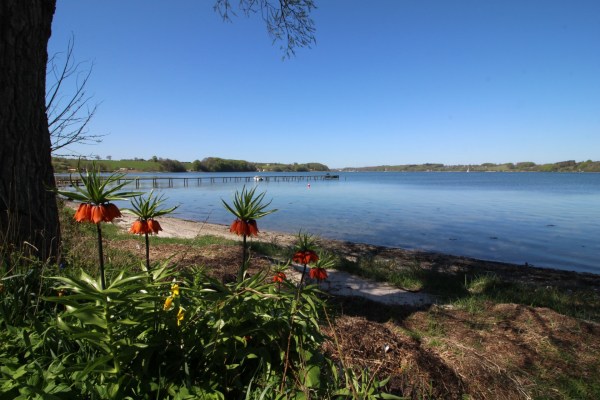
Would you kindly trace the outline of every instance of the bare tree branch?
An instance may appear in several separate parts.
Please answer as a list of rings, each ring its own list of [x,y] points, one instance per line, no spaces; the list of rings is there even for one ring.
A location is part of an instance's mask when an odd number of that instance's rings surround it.
[[[295,49],[301,47],[306,47],[310,48],[312,44],[316,43],[314,22],[310,16],[311,11],[317,8],[313,0],[239,0],[238,9],[247,16],[260,12],[263,20],[266,24],[268,33],[274,42],[283,42],[280,47],[284,52],[284,57],[290,57],[295,55]],[[233,0],[217,0],[214,6],[215,11],[219,13],[224,20],[230,21],[232,16],[236,16],[231,3]]]
[[[103,134],[90,134],[87,128],[97,109],[98,103],[90,105],[91,96],[87,94],[86,87],[92,73],[93,65],[86,67],[84,63],[75,63],[73,57],[74,40],[70,38],[65,54],[65,60],[58,65],[59,53],[55,54],[48,62],[47,69],[46,110],[51,141],[51,150],[53,154],[60,149],[64,149],[68,146],[76,143],[83,144],[92,144],[100,142]],[[74,88],[71,93],[65,94],[67,84],[72,84]]]

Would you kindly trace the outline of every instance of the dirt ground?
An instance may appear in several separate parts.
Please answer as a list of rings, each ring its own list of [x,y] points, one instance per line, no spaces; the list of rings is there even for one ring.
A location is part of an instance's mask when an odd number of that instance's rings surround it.
[[[330,339],[324,345],[324,351],[342,363],[366,371],[370,376],[391,377],[386,388],[389,392],[415,399],[474,399],[591,398],[585,391],[576,397],[578,383],[598,381],[598,370],[600,366],[600,325],[564,316],[549,309],[512,304],[486,304],[484,308],[472,311],[441,305],[418,307],[384,305],[356,297],[334,297],[329,300],[333,307],[323,328]],[[600,289],[600,277],[589,274],[579,274],[481,261],[457,257],[323,240],[322,245],[349,258],[378,257],[417,261],[425,268],[461,271],[472,270],[482,271],[491,270],[505,278],[529,282],[544,286],[555,285],[573,290],[580,287]],[[179,266],[203,265],[211,275],[226,281],[233,280],[241,259],[240,246],[216,244],[199,248],[176,244],[151,245],[151,259],[170,259]],[[139,238],[119,242],[119,246],[143,256],[143,247]],[[256,256],[252,261],[252,271],[272,267],[268,259]],[[556,382],[573,388],[573,392],[565,393],[556,389]],[[227,227],[217,226],[217,230],[227,231]],[[286,237],[284,244],[294,239]]]

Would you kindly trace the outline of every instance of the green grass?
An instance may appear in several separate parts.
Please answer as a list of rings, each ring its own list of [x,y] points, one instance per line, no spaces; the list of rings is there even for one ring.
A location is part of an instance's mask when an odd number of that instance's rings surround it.
[[[406,263],[401,263],[391,260],[380,260],[372,258],[363,258],[357,262],[353,262],[342,258],[338,263],[337,268],[344,271],[377,281],[383,282],[387,282],[397,287],[411,291],[423,291],[448,299],[459,296],[463,296],[467,293],[464,284],[464,278],[455,274],[437,272],[428,270],[421,267],[416,260]]]
[[[251,247],[252,251],[269,257],[282,260],[287,259],[291,257],[291,253],[290,249],[284,246],[278,245],[273,243],[259,242],[252,242]]]
[[[580,378],[564,377],[557,382],[559,390],[564,399],[600,399],[600,382],[592,382]]]
[[[546,307],[562,314],[586,320],[600,321],[600,294],[590,290],[567,291],[554,287],[543,287],[513,282],[506,282],[492,274],[488,275],[476,276],[467,283],[466,287],[469,294],[458,299],[454,304],[465,306],[472,309],[479,308],[478,304],[488,301],[496,303],[513,303],[536,307]]]
[[[97,228],[95,224],[85,223],[78,223],[73,220],[74,209],[62,206],[60,210],[62,233],[64,244],[63,264],[69,271],[83,269],[93,274],[98,274]],[[128,266],[137,270],[143,263],[139,256],[127,250],[120,249],[116,246],[104,245],[104,256],[107,269],[117,269]],[[149,237],[151,246],[161,244],[178,244],[193,247],[202,247],[215,244],[237,246],[239,242],[216,236],[199,236],[193,239],[169,238],[157,235]],[[101,228],[104,241],[116,241],[135,240],[139,241],[140,246],[144,246],[144,238],[124,231],[116,225],[102,223]]]
[[[150,235],[149,238],[150,245],[160,245],[158,244],[172,245],[176,244],[197,247],[202,247],[210,245],[224,245],[237,246],[239,242],[219,236],[209,235],[203,235],[190,239],[186,238],[168,237],[161,236],[160,233],[157,235]],[[106,239],[115,241],[136,239],[141,243],[145,240],[143,235],[134,235],[124,231],[112,224],[104,224],[109,229],[103,229],[103,235]]]
[[[554,287],[547,287],[504,281],[494,274],[476,275],[468,275],[448,273],[433,271],[421,268],[416,260],[410,263],[403,264],[393,261],[370,258],[362,258],[357,263],[341,258],[337,265],[338,269],[370,279],[390,283],[400,288],[416,291],[422,291],[436,295],[443,301],[449,302],[472,313],[476,313],[484,310],[486,301],[499,304],[506,303],[513,303],[536,307],[546,307],[565,315],[592,321],[600,321],[600,293],[589,290],[583,290],[570,291]]]

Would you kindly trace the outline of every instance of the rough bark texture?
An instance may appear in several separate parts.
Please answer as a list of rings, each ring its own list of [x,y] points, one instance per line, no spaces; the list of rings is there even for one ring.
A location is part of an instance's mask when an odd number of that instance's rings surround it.
[[[4,249],[11,248],[22,249],[43,259],[56,256],[59,244],[59,223],[55,194],[50,190],[55,186],[51,159],[51,147],[45,105],[45,86],[48,42],[51,32],[51,25],[57,0],[0,0],[0,244]]]

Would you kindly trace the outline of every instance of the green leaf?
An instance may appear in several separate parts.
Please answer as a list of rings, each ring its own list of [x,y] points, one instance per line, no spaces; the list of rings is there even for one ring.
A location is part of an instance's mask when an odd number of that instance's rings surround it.
[[[320,386],[320,378],[321,372],[320,368],[316,365],[309,365],[307,371],[306,370],[305,382],[306,386],[310,388],[316,388]]]
[[[378,395],[381,399],[392,400],[405,400],[408,398],[404,397],[401,397],[390,394],[384,393],[382,393]]]
[[[84,309],[82,310],[76,310],[72,312],[66,313],[65,316],[70,315],[75,317],[85,325],[92,325],[97,326],[103,329],[107,329],[107,321],[103,318],[103,314],[97,310],[89,309]]]

